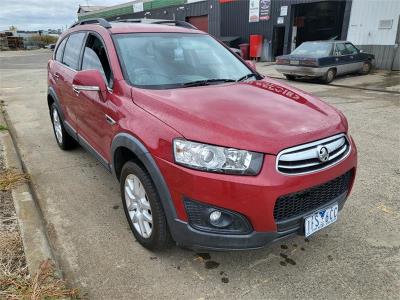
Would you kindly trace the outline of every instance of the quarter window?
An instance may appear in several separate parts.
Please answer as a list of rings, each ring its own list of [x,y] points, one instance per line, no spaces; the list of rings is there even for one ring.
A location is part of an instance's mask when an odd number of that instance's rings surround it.
[[[79,59],[80,53],[85,35],[85,33],[81,32],[77,33],[75,33],[70,35],[66,44],[63,57],[63,63],[69,67],[75,70],[78,70],[79,64]]]
[[[62,58],[65,46],[67,39],[66,37],[65,40],[64,38],[58,47],[56,52],[56,56],[55,57],[56,61],[62,62]]]
[[[82,70],[94,69],[100,71],[108,85],[110,88],[112,85],[112,74],[105,47],[101,40],[97,37],[91,33],[88,38],[85,47],[82,64]]]

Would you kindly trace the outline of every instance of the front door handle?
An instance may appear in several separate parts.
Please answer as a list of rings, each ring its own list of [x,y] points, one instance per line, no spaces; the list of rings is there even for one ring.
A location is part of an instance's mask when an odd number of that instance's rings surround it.
[[[80,90],[78,88],[74,87],[72,88],[74,92],[78,97],[80,93]]]
[[[54,74],[55,80],[58,80],[60,77],[61,76],[57,73]]]
[[[116,121],[108,115],[106,113],[105,116],[107,123],[111,125],[115,125],[116,123]]]

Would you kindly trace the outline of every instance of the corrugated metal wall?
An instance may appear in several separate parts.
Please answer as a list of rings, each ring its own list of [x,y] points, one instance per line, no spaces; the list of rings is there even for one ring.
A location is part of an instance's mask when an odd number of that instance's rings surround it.
[[[141,18],[145,17],[151,19],[185,20],[186,17],[195,16],[208,15],[209,13],[208,6],[210,1],[203,1],[182,5],[177,5],[171,6],[155,9],[146,10],[142,12],[136,13],[131,12],[124,14],[118,16],[119,18],[124,19],[132,18],[134,19]],[[111,17],[107,19],[111,20],[116,20],[117,16]]]
[[[400,0],[353,0],[352,8],[349,25],[348,37],[353,43],[361,45],[394,45],[396,37],[398,23],[400,12]],[[384,28],[380,27],[380,21],[384,21],[384,20],[392,22],[391,28]]]
[[[352,8],[349,25],[348,35],[348,39],[364,51],[375,55],[375,67],[390,70],[394,64],[397,49],[395,45],[396,41],[396,34],[398,34],[400,18],[400,0],[353,0]],[[391,28],[381,28],[379,24],[382,20],[392,21]]]

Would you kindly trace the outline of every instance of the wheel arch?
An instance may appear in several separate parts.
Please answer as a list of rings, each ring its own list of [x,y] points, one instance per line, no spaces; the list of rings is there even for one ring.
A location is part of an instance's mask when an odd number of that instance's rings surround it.
[[[111,147],[111,168],[113,173],[119,181],[119,179],[121,170],[124,163],[128,160],[132,160],[143,166],[150,176],[159,195],[170,229],[172,236],[173,234],[173,222],[177,217],[176,211],[168,188],[164,178],[153,157],[143,143],[133,136],[127,133],[119,133],[113,139]]]
[[[55,103],[58,109],[58,111],[62,120],[64,120],[64,114],[61,106],[60,101],[53,87],[50,86],[48,89],[47,97],[47,101],[49,110],[49,112],[51,111],[51,107],[53,103]]]

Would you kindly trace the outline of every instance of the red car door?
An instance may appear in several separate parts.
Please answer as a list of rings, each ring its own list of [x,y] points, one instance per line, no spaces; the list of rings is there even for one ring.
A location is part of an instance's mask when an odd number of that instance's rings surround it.
[[[65,37],[59,44],[52,60],[49,60],[48,67],[48,76],[49,86],[51,86],[54,90],[58,98],[61,102],[61,105],[63,105],[61,92],[62,92],[63,77],[62,72],[62,59],[65,47],[66,42],[68,38],[69,37]],[[64,107],[61,107],[64,113]]]
[[[106,83],[110,90],[104,99],[102,95],[96,91],[81,91],[79,94],[79,108],[77,111],[78,134],[80,139],[83,140],[84,144],[88,144],[95,152],[94,154],[99,158],[102,163],[107,164],[110,160],[109,153],[110,145],[113,134],[115,119],[112,108],[116,106],[113,103],[114,96],[111,91],[113,77],[104,43],[97,34],[90,33],[87,38],[84,49],[82,61],[82,70],[98,70],[103,76]]]
[[[77,131],[77,111],[79,108],[79,100],[77,95],[73,90],[72,85],[73,79],[79,69],[79,63],[80,59],[81,51],[86,33],[82,32],[77,32],[70,35],[66,43],[65,47],[62,61],[62,65],[59,66],[58,77],[57,82],[58,80],[59,89],[62,100],[63,110],[66,116],[66,121]]]

